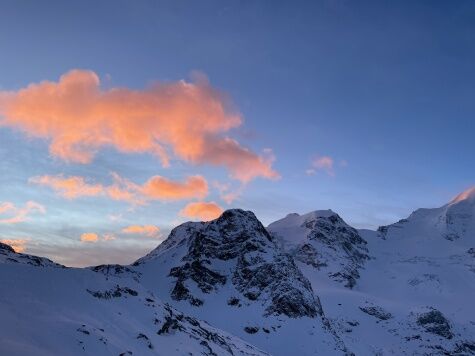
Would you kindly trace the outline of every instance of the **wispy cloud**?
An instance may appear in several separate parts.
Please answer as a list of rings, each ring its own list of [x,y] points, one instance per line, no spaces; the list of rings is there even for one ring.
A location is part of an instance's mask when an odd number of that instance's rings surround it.
[[[236,200],[242,195],[246,185],[242,184],[238,187],[233,188],[231,184],[229,183],[223,183],[216,181],[212,183],[214,184],[213,185],[217,190],[219,194],[221,200],[223,200],[227,205],[231,204]]]
[[[47,186],[51,188],[59,195],[69,199],[73,199],[81,197],[102,196],[119,201],[125,201],[132,204],[141,205],[151,200],[160,200],[164,201],[194,199],[203,199],[208,193],[208,185],[206,180],[201,176],[189,176],[183,181],[174,181],[161,176],[154,176],[141,185],[113,173],[113,183],[109,185],[104,185],[96,183],[88,182],[85,178],[77,176],[65,177],[62,175],[53,176],[47,175],[30,178],[31,183]]]
[[[51,187],[62,196],[69,199],[73,199],[86,196],[96,196],[102,194],[104,190],[103,186],[99,184],[93,184],[86,182],[85,178],[76,176],[68,177],[63,177],[62,175],[54,176],[45,175],[30,178],[30,183],[47,186]]]
[[[47,211],[44,206],[36,202],[32,201],[28,201],[23,207],[17,207],[14,203],[10,202],[4,202],[0,203],[0,224],[16,224],[27,220],[30,214],[37,213],[43,214]]]
[[[193,202],[188,204],[180,211],[180,215],[185,217],[207,221],[212,220],[220,216],[223,210],[219,205],[214,202]]]
[[[81,163],[90,163],[99,149],[110,146],[123,153],[149,153],[158,156],[164,166],[170,165],[170,157],[194,164],[208,164],[225,167],[232,178],[247,182],[258,177],[273,179],[279,176],[272,168],[273,156],[268,150],[260,156],[225,135],[228,131],[241,125],[242,121],[240,114],[233,111],[226,96],[211,86],[203,75],[197,76],[193,82],[182,81],[166,83],[157,83],[143,90],[120,88],[102,89],[98,75],[89,70],[73,70],[61,76],[58,82],[46,81],[31,84],[17,91],[0,91],[0,125],[16,128],[31,136],[49,140],[50,154],[64,160]]]
[[[333,158],[329,156],[316,156],[311,160],[310,167],[306,171],[306,175],[314,175],[321,171],[325,173],[330,176],[335,176],[335,162]],[[343,159],[340,163],[340,167],[345,167],[348,163]]]
[[[128,234],[144,235],[148,237],[156,238],[160,236],[159,235],[160,230],[157,226],[153,225],[132,225],[122,229],[122,232]]]

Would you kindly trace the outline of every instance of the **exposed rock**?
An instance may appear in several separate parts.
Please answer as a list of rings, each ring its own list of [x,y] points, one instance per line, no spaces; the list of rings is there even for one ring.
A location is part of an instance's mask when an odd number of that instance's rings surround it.
[[[453,354],[460,355],[475,355],[475,342],[473,341],[463,341],[457,343],[455,349],[453,350]]]
[[[369,315],[373,316],[381,320],[388,320],[392,318],[392,314],[386,311],[382,308],[378,306],[369,306],[361,307],[360,305],[359,309],[365,313]]]
[[[107,280],[110,277],[122,277],[126,278],[131,277],[138,282],[139,276],[140,278],[140,273],[126,266],[115,264],[107,264],[105,265],[101,265],[90,267],[91,270],[95,272],[104,274]]]
[[[233,278],[233,282],[237,289],[243,293],[248,299],[255,300],[259,299],[263,295],[265,299],[270,295],[272,302],[265,311],[269,314],[283,314],[294,318],[305,316],[313,317],[318,314],[322,315],[322,309],[319,301],[314,298],[311,286],[309,282],[302,274],[291,257],[285,254],[278,255],[270,262],[261,261],[257,258],[251,261],[247,260],[245,254],[238,259],[236,270]]]
[[[137,336],[137,339],[141,340],[145,340],[144,341],[149,349],[153,349],[154,348],[153,345],[150,340],[145,334],[141,333],[140,332]]]
[[[96,298],[102,299],[106,299],[117,298],[121,297],[125,294],[126,295],[137,296],[138,292],[130,288],[126,287],[120,287],[118,284],[114,289],[103,291],[92,291],[88,289],[87,288],[87,292]]]
[[[254,334],[258,332],[259,331],[259,327],[254,327],[246,326],[243,330],[249,334]]]
[[[344,283],[346,287],[353,288],[360,276],[359,271],[363,266],[365,261],[369,259],[366,241],[361,237],[357,230],[346,224],[340,216],[330,210],[313,212],[304,215],[292,214],[283,219],[269,225],[268,229],[285,249],[298,261],[312,266],[317,270],[327,271],[328,276],[336,281]]]
[[[451,339],[453,336],[449,322],[439,310],[434,309],[428,312],[420,314],[417,319],[417,323],[421,326],[428,332],[433,333],[448,339]]]

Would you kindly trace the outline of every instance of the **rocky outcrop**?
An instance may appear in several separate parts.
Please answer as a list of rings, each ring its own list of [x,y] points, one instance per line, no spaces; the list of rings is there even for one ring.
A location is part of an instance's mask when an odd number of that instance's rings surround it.
[[[290,254],[297,260],[313,267],[317,270],[326,271],[329,277],[336,281],[344,283],[346,287],[353,288],[360,276],[359,271],[369,257],[366,242],[360,235],[357,230],[346,224],[340,216],[330,210],[325,211],[318,211],[303,215],[291,214],[285,218],[269,225],[268,229],[271,233]]]
[[[436,309],[433,309],[427,312],[421,314],[417,318],[417,324],[423,327],[427,332],[441,336],[450,340],[453,336],[449,322],[440,311]]]
[[[377,306],[360,306],[359,309],[363,312],[376,318],[382,320],[388,320],[392,318],[392,314],[388,312],[381,307]]]
[[[112,277],[127,278],[131,278],[138,282],[141,274],[129,267],[116,264],[107,264],[105,265],[101,265],[89,267],[92,271],[103,274],[107,279]]]

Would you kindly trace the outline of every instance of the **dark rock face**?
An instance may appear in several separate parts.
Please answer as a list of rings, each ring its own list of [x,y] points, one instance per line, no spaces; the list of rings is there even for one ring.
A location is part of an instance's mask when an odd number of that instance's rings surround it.
[[[386,311],[382,308],[377,306],[366,306],[364,307],[359,307],[360,310],[367,314],[375,317],[381,320],[388,320],[392,318],[392,314]]]
[[[133,296],[138,296],[138,292],[130,288],[126,287],[120,287],[118,284],[114,289],[103,291],[92,291],[88,289],[86,291],[94,297],[100,299],[106,299],[117,298],[128,295]]]
[[[192,263],[188,262],[181,266],[172,268],[170,271],[169,276],[175,277],[177,278],[175,286],[172,292],[172,297],[176,300],[189,300],[192,305],[199,306],[203,304],[203,301],[197,298],[193,297],[189,290],[185,285],[185,281],[189,279],[195,282],[203,293],[209,293],[217,289],[217,285],[224,285],[226,282],[226,277],[204,266],[202,261],[198,260],[193,260]]]
[[[322,314],[322,310],[319,302],[310,297],[312,289],[310,283],[302,274],[291,257],[285,254],[279,254],[270,262],[261,261],[257,258],[251,261],[247,260],[245,255],[240,256],[237,263],[237,267],[233,278],[233,282],[236,288],[246,297],[251,300],[256,300],[262,296],[270,295],[272,299],[272,303],[266,309],[267,314],[273,314],[277,315],[282,314],[295,318],[303,316],[315,317],[318,314]],[[295,288],[296,283],[301,288]],[[293,279],[288,277],[293,275]]]
[[[453,354],[460,355],[475,355],[475,342],[473,341],[463,341],[456,344],[456,348],[454,349]]]
[[[430,311],[419,315],[417,319],[417,323],[421,326],[428,332],[441,336],[450,340],[453,336],[449,322],[439,310],[434,309]]]
[[[259,327],[253,327],[247,326],[243,329],[249,334],[254,334],[258,332],[259,331]]]
[[[188,300],[192,305],[201,306],[204,298],[191,291],[197,289],[203,294],[215,293],[223,286],[231,284],[248,302],[258,302],[265,306],[266,314],[281,314],[296,318],[304,316],[313,317],[322,312],[319,300],[314,296],[310,283],[302,274],[290,256],[281,252],[269,234],[252,212],[240,210],[228,210],[217,219],[208,223],[186,223],[174,229],[164,244],[170,249],[181,246],[186,246],[186,253],[181,259],[182,264],[171,269],[168,276],[176,278],[171,297],[176,300]]]
[[[109,264],[107,265],[101,265],[90,267],[91,270],[98,273],[101,273],[108,279],[112,277],[122,277],[126,278],[131,277],[137,282],[141,274],[135,271],[130,268],[125,266],[114,264]]]

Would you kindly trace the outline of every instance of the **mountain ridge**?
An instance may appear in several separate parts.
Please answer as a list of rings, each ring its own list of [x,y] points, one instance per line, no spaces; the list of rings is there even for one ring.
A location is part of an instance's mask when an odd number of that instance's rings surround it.
[[[239,209],[227,210],[218,218],[209,222],[187,222],[176,227],[162,244],[131,265],[103,265],[86,268],[68,268],[45,258],[15,252],[9,245],[0,243],[0,284],[8,287],[0,296],[0,311],[4,317],[0,324],[0,352],[17,355],[62,353],[77,354],[156,354],[158,350],[167,350],[167,354],[246,355],[287,355],[294,352],[303,355],[379,355],[389,353],[405,355],[475,355],[475,317],[470,296],[475,294],[475,209],[474,190],[469,189],[439,208],[418,209],[405,219],[374,231],[354,229],[332,210],[318,210],[302,215],[291,213],[265,228],[253,212]],[[26,344],[8,327],[13,323],[30,339]],[[25,312],[37,310],[33,315],[34,329],[27,321]],[[55,342],[58,332],[64,341]],[[61,329],[51,323],[55,319]],[[51,300],[58,306],[51,309]]]

